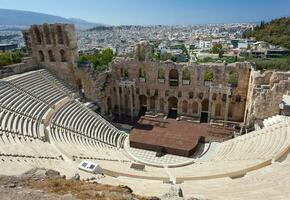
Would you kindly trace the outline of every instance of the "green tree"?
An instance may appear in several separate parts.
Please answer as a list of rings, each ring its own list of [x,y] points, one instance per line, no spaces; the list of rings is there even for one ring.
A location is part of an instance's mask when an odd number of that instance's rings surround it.
[[[217,43],[213,44],[213,45],[211,49],[211,53],[218,54],[219,54],[219,58],[221,58],[222,57],[224,52],[223,49],[222,44]]]
[[[229,82],[228,80],[229,84],[237,84],[238,82],[238,80],[239,76],[237,72],[232,70],[231,72],[230,70],[229,77]]]
[[[204,77],[204,81],[213,81],[214,77],[213,70],[211,69],[207,69],[205,74]]]
[[[139,77],[142,78],[146,78],[146,73],[143,67],[142,66],[139,70]]]
[[[183,74],[182,79],[185,80],[190,80],[190,70],[187,68],[186,67],[183,71]]]
[[[22,60],[23,56],[21,52],[19,51],[15,51],[17,52],[6,52],[0,53],[0,67],[17,63],[20,63]]]
[[[258,40],[260,40],[268,42],[272,44],[282,46],[286,48],[290,49],[290,17],[283,17],[281,18],[275,19],[268,23],[266,23],[262,21],[260,25],[255,27],[253,31],[252,30],[248,30],[244,32],[243,37],[244,35],[244,38],[254,37]]]
[[[158,78],[160,79],[164,79],[165,77],[165,69],[162,67],[161,67],[158,72]]]

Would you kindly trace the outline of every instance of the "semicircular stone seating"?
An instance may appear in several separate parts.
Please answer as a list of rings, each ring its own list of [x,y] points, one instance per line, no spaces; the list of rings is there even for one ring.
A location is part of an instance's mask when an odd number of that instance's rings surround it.
[[[275,120],[282,117],[276,117],[274,122],[264,128],[218,144],[214,150],[200,158],[195,160],[193,164],[172,168],[155,167],[147,165],[144,171],[133,170],[130,166],[134,161],[123,149],[127,134],[119,130],[101,116],[88,108],[73,98],[73,90],[45,69],[6,78],[0,81],[0,173],[11,174],[17,174],[34,167],[45,167],[57,170],[63,173],[75,173],[79,160],[91,160],[100,164],[106,175],[113,177],[114,182],[130,185],[137,193],[148,193],[148,195],[158,195],[159,189],[164,188],[162,182],[174,181],[178,183],[188,197],[192,196],[213,199],[224,199],[229,194],[231,199],[270,199],[290,199],[290,159],[288,155],[290,144],[290,124],[289,119]],[[44,124],[43,117],[53,109],[53,114],[48,124]],[[48,130],[49,142],[43,142],[41,139]],[[56,105],[66,98],[70,99],[58,108]]]

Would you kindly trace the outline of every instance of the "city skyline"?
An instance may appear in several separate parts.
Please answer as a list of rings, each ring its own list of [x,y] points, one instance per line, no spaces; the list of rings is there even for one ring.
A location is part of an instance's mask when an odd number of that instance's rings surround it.
[[[286,16],[290,16],[289,6],[290,8],[290,1],[284,0],[278,0],[274,1],[270,0],[261,1],[253,0],[255,1],[246,0],[242,2],[225,0],[216,1],[204,0],[184,0],[180,1],[174,0],[170,1],[162,0],[155,1],[151,0],[144,1],[122,0],[116,1],[112,0],[102,1],[87,0],[84,5],[84,1],[77,0],[72,2],[67,0],[58,1],[54,0],[47,2],[41,2],[41,5],[37,0],[15,1],[1,0],[1,8],[6,9],[12,9],[30,11],[61,16],[68,18],[78,18],[93,22],[101,23],[111,25],[186,25],[203,24],[230,23],[253,22],[268,21],[274,18]]]

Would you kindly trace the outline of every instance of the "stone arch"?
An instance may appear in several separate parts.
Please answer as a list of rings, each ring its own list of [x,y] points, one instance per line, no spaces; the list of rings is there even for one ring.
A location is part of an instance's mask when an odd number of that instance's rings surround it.
[[[81,79],[77,79],[76,82],[78,89],[81,90],[82,88],[82,84]]]
[[[129,72],[128,68],[124,68],[126,69],[123,69],[123,77],[125,78],[129,78]]]
[[[165,69],[162,67],[160,67],[158,71],[158,79],[165,79]]]
[[[41,41],[41,36],[39,28],[36,26],[34,28],[34,32],[36,40],[36,42],[38,45],[41,44],[42,40]]]
[[[43,27],[45,40],[46,42],[46,44],[50,45],[51,43],[50,32],[49,28],[47,24],[46,23]]]
[[[124,75],[124,70],[121,66],[120,71],[120,76],[123,77]]]
[[[45,57],[43,51],[40,50],[38,53],[39,55],[39,59],[42,63],[43,62],[45,61]]]
[[[215,105],[215,117],[220,117],[221,115],[221,104],[219,103]]]
[[[151,110],[155,110],[155,98],[156,97],[152,96],[150,98],[150,108]]]
[[[139,98],[140,108],[143,107],[147,107],[147,96],[145,95],[140,95]]]
[[[129,98],[128,94],[125,94],[124,99],[124,107],[125,111],[129,110]]]
[[[217,100],[217,94],[215,93],[212,94],[212,99],[213,101]]]
[[[49,50],[48,53],[50,62],[55,62],[55,58],[53,53],[52,50]]]
[[[191,76],[190,71],[188,67],[187,67],[183,69],[182,74],[182,80],[185,80],[190,81],[191,80]]]
[[[204,96],[202,92],[200,92],[199,94],[198,92],[198,97],[199,99],[203,99],[203,95]]]
[[[234,106],[236,106],[232,103],[230,103],[229,106],[228,113],[228,117],[231,118],[233,117],[234,110]]]
[[[112,101],[110,95],[107,99],[107,104],[108,114],[112,113]]]
[[[67,62],[66,53],[62,48],[60,51],[61,62]]]
[[[176,118],[178,114],[178,99],[176,97],[172,96],[173,97],[169,97],[168,100],[168,117],[171,118]]]
[[[62,27],[59,25],[57,25],[56,28],[56,32],[58,44],[64,44],[64,40],[63,36]]]
[[[198,106],[199,108],[198,102],[194,101],[192,104],[192,112],[193,114],[197,114],[198,112]]]
[[[145,95],[139,95],[139,116],[145,115],[145,114],[147,110],[147,96]]]
[[[164,111],[165,109],[165,101],[162,97],[159,101],[159,103],[160,111]]]
[[[179,81],[178,74],[178,70],[176,69],[171,69],[169,72],[169,85],[172,86],[178,86],[178,79]]]
[[[146,78],[146,73],[144,67],[140,67],[139,70],[139,78]]]
[[[182,105],[182,111],[183,113],[187,113],[188,111],[188,102],[185,100],[183,100]]]
[[[210,111],[208,110],[209,104],[209,100],[208,99],[204,99],[201,104],[202,104],[202,111],[206,111],[204,112]]]
[[[171,109],[177,109],[178,105],[178,99],[177,98],[172,96],[173,97],[169,97],[168,100],[168,107],[169,111]]]
[[[236,70],[231,70],[228,75],[228,83],[232,85],[233,86],[237,86],[238,84],[239,75],[238,72],[234,71]]]
[[[205,72],[204,77],[204,81],[213,81],[214,79],[214,73],[212,69],[210,68],[208,68]]]

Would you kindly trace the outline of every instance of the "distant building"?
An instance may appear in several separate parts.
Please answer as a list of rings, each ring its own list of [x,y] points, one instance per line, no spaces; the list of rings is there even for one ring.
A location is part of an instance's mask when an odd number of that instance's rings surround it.
[[[212,46],[212,41],[210,40],[200,40],[199,43],[199,48],[203,48],[201,49],[206,48],[211,48]]]
[[[18,48],[18,45],[16,44],[0,44],[0,52],[4,52],[14,50]]]

